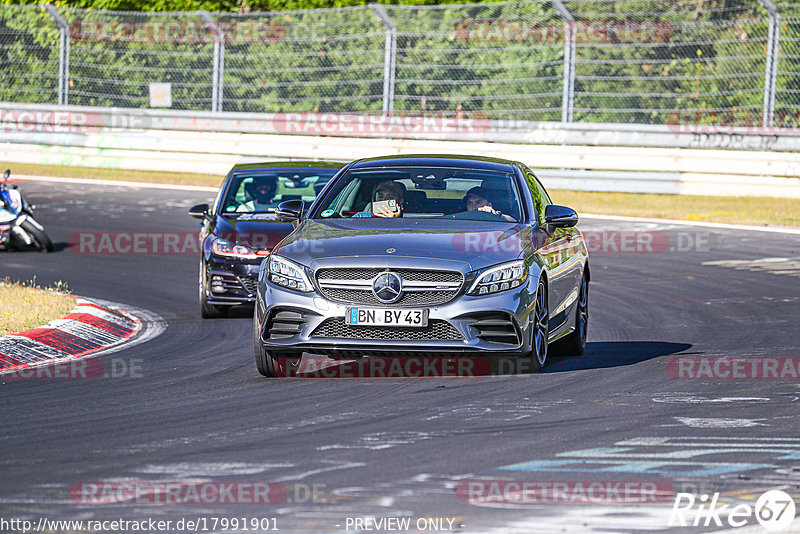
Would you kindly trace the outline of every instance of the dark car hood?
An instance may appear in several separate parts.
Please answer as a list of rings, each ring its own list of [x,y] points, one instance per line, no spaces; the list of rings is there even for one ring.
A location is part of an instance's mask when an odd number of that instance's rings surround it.
[[[444,261],[454,268],[465,273],[519,257],[526,243],[531,244],[531,233],[527,226],[521,224],[475,221],[420,219],[390,219],[366,219],[307,220],[274,252],[314,269],[328,266],[367,265],[377,267],[392,267],[401,262],[429,263],[432,268]]]
[[[258,249],[271,249],[294,229],[292,224],[278,221],[273,214],[244,214],[236,216],[217,216],[214,234],[226,240]]]

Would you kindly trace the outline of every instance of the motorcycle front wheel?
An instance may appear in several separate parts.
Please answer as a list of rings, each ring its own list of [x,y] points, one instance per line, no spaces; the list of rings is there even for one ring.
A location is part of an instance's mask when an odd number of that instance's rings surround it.
[[[29,221],[25,220],[21,225],[21,228],[31,236],[35,246],[43,252],[53,252],[53,245],[51,241],[44,231],[40,230],[33,224]]]

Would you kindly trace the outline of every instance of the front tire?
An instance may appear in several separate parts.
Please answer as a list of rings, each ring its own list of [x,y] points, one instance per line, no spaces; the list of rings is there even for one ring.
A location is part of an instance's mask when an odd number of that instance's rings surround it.
[[[537,289],[533,317],[531,339],[531,351],[525,356],[520,358],[518,372],[539,373],[547,363],[548,349],[549,321],[549,312],[547,287],[544,281],[540,280]]]
[[[576,356],[583,355],[586,347],[589,315],[588,306],[588,273],[584,273],[582,277],[576,308],[575,329],[572,333],[555,343],[553,348],[557,351],[559,355],[568,356]]]
[[[39,229],[33,224],[27,220],[20,225],[22,229],[30,235],[36,247],[43,252],[53,252],[53,244],[45,232]]]
[[[256,366],[259,373],[265,377],[288,377],[299,368],[299,364],[302,357],[302,353],[295,352],[277,353],[267,350],[262,346],[261,341],[260,330],[257,318],[257,310],[255,310],[253,319],[254,347],[254,354]]]
[[[206,269],[203,261],[201,259],[199,271],[199,278],[198,282],[199,286],[199,300],[201,317],[205,319],[219,318],[228,316],[229,306],[219,306],[209,303],[207,298],[206,291],[207,282],[206,279]]]

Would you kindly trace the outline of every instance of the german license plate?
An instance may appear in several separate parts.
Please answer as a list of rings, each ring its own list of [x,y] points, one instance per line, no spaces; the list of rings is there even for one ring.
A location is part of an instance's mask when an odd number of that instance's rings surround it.
[[[392,326],[415,327],[426,327],[428,323],[428,309],[395,309],[373,308],[347,307],[345,319],[348,325],[359,326]]]

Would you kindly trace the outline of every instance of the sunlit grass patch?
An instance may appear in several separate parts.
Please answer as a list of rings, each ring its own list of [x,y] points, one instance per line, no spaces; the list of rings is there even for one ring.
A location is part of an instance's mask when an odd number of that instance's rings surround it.
[[[68,314],[74,307],[77,299],[71,295],[65,283],[59,282],[49,287],[41,287],[35,283],[35,279],[27,282],[16,282],[7,277],[0,281],[0,335],[12,334],[41,326],[52,320]]]

